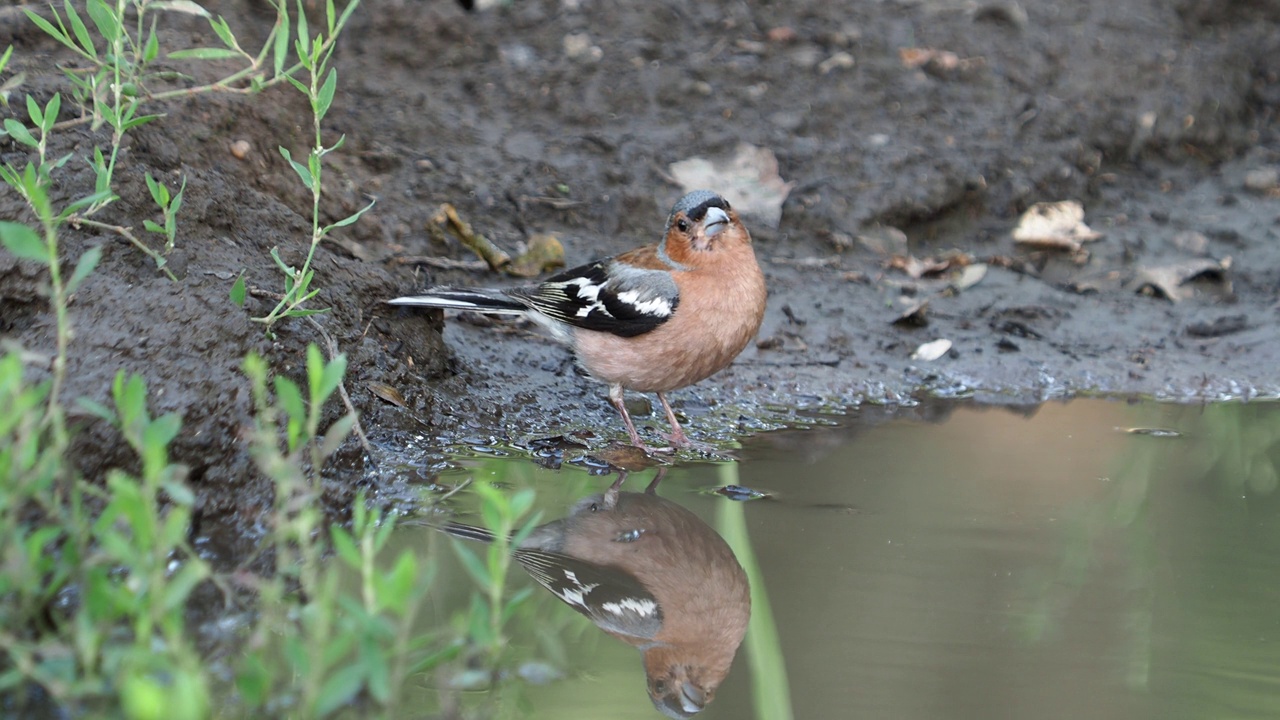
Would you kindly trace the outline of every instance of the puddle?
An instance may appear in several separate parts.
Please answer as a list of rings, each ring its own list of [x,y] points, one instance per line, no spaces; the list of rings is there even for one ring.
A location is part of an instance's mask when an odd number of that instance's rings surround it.
[[[728,678],[701,717],[711,718],[794,717],[887,717],[902,718],[1267,716],[1280,707],[1280,499],[1275,491],[1280,460],[1280,404],[1186,406],[1077,401],[1017,410],[956,404],[915,408],[911,417],[852,415],[834,426],[770,433],[745,442],[739,463],[678,465],[668,472],[658,493],[689,509],[730,540],[758,592],[751,627]],[[545,684],[504,682],[502,705],[519,706],[528,717],[657,717],[646,696],[640,656],[540,589],[531,598],[530,621],[510,626],[511,643],[531,671],[561,670],[565,677]],[[602,491],[612,480],[567,463],[555,471],[514,456],[452,459],[438,479],[446,487],[468,478],[493,480],[512,490],[533,487],[545,521],[559,516],[581,496]],[[423,622],[447,624],[467,606],[471,585],[440,532],[407,526],[392,541],[439,558],[441,592]],[[737,503],[705,491],[728,483],[772,494],[769,499]],[[464,490],[449,501],[458,511],[474,510],[475,498]],[[626,488],[640,493],[653,475],[633,473]],[[434,690],[424,689],[420,708],[435,705]],[[514,589],[533,583],[515,569]]]

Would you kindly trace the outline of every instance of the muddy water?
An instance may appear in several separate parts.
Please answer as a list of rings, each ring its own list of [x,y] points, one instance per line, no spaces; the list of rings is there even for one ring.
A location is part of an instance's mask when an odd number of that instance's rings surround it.
[[[757,599],[756,616],[731,673],[704,718],[784,717],[787,706],[796,718],[901,718],[1260,717],[1280,714],[1280,495],[1276,492],[1280,447],[1280,406],[1272,404],[1189,406],[1078,401],[1019,411],[959,406],[941,409],[942,422],[890,419],[870,426],[853,415],[834,426],[773,433],[748,442],[739,464],[680,464],[666,476],[659,493],[687,507],[729,537],[771,612]],[[514,696],[537,717],[658,717],[647,700],[638,656],[542,592],[536,627],[511,627],[514,643],[566,669],[566,678],[546,685],[523,685]],[[441,481],[486,477],[536,489],[547,516],[611,481],[576,468],[548,470],[511,458],[457,459]],[[405,528],[399,539],[444,559],[444,580],[460,588],[431,613],[440,620],[465,606],[467,581],[430,530]],[[738,503],[699,491],[730,482],[775,494],[772,499]],[[640,491],[652,474],[632,475],[630,489]],[[464,512],[470,500],[463,493],[453,501]]]

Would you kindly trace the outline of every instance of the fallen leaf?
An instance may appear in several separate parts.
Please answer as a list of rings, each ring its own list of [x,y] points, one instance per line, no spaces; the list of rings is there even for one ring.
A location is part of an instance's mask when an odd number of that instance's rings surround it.
[[[951,285],[958,291],[963,291],[979,283],[986,276],[988,265],[981,263],[967,265],[962,268],[952,281]]]
[[[1036,203],[1024,213],[1012,234],[1015,243],[1043,249],[1060,249],[1078,251],[1084,243],[1099,239],[1102,235],[1092,230],[1083,222],[1084,212],[1082,205],[1074,201],[1062,201],[1051,203]]]
[[[922,327],[928,325],[927,312],[929,302],[926,298],[925,300],[914,300],[908,301],[906,307],[891,323],[895,325]]]
[[[857,236],[856,241],[864,248],[883,256],[907,255],[909,250],[908,245],[908,239],[905,232],[895,227],[885,226]]]
[[[674,163],[669,166],[670,174],[685,192],[700,189],[712,189],[724,197],[741,214],[749,216],[775,229],[780,222],[783,204],[794,184],[782,180],[778,173],[778,163],[775,155],[771,150],[741,143],[731,157],[717,161],[696,157]]]
[[[508,264],[503,268],[508,274],[519,277],[533,277],[553,268],[563,267],[565,263],[563,246],[555,235],[546,233],[535,234],[530,238],[526,251]]]
[[[1211,275],[1215,276],[1220,280],[1225,279],[1226,272],[1230,265],[1229,259],[1218,261],[1197,258],[1169,265],[1140,268],[1130,286],[1135,291],[1141,291],[1145,289],[1153,289],[1166,298],[1175,303],[1193,296],[1193,290],[1181,286],[1189,281],[1202,276]]]
[[[366,386],[374,395],[387,402],[398,407],[405,408],[406,402],[402,394],[395,388],[387,384],[375,381],[366,382]]]
[[[920,345],[911,356],[911,359],[927,362],[939,359],[947,354],[952,347],[952,341],[945,339],[940,339]]]

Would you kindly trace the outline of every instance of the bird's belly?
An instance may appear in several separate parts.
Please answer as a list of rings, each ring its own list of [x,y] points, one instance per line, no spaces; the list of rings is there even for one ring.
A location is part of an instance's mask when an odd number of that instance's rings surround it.
[[[699,382],[731,363],[756,333],[758,326],[748,327],[743,323],[711,323],[691,329],[678,327],[673,321],[641,336],[626,338],[606,333],[577,330],[577,351],[582,365],[593,377],[610,384],[618,384],[628,389],[640,392],[667,392]]]

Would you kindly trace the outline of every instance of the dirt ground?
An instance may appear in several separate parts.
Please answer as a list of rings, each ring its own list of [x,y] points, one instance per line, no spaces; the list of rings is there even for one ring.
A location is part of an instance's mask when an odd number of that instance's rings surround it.
[[[567,353],[525,327],[442,320],[437,314],[391,310],[380,301],[430,284],[508,282],[494,274],[403,263],[411,255],[474,260],[467,248],[428,230],[441,203],[452,203],[475,228],[513,252],[535,232],[555,233],[574,264],[656,240],[678,188],[669,179],[673,161],[726,155],[743,141],[775,152],[782,178],[794,184],[777,227],[751,223],[772,296],[760,340],[730,370],[675,397],[697,434],[717,438],[769,426],[790,409],[900,402],[930,394],[1022,403],[1083,393],[1136,394],[1188,401],[1280,395],[1280,297],[1280,3],[1275,0],[977,0],[621,2],[617,0],[519,0],[471,14],[444,0],[364,0],[336,54],[340,90],[326,126],[329,141],[347,135],[326,176],[326,216],[331,222],[376,199],[374,209],[317,251],[322,325],[351,360],[347,386],[374,443],[387,457],[450,443],[489,444],[595,429],[594,444],[623,436],[600,387],[577,375]],[[266,354],[276,370],[297,377],[306,344],[320,338],[307,322],[286,322],[272,341],[249,319],[270,309],[264,297],[237,308],[227,294],[242,269],[253,289],[281,291],[269,250],[299,265],[307,242],[309,197],[276,148],[305,154],[310,117],[300,94],[283,86],[259,96],[207,95],[164,105],[166,118],[133,131],[117,177],[120,198],[103,219],[138,228],[154,214],[143,173],[188,181],[170,282],[142,254],[112,235],[68,230],[63,237],[68,265],[92,245],[106,245],[105,260],[74,299],[69,393],[103,401],[118,368],[146,376],[157,412],[179,411],[185,420],[174,457],[189,466],[206,515],[250,513],[264,501],[243,441],[251,403],[239,364],[250,349]],[[0,334],[39,354],[54,350],[44,274],[0,252]],[[0,48],[14,44],[13,68],[28,74],[16,97],[68,90],[56,65],[74,59],[10,6],[0,11]],[[1084,203],[1086,222],[1103,236],[1080,252],[1019,248],[1009,234],[1032,203],[1070,199]],[[981,281],[956,292],[949,272],[913,278],[889,260],[899,230],[916,260],[958,257],[988,265]],[[118,437],[87,417],[82,419],[77,461],[90,477],[129,460]],[[273,20],[265,2],[207,2],[249,46]],[[161,24],[162,46],[176,48],[216,44],[204,21],[171,12]],[[354,444],[334,475],[337,504],[369,470]],[[56,136],[52,153],[86,154],[106,137],[81,126]],[[63,202],[92,190],[88,166],[75,159],[59,175]],[[919,344],[950,339],[951,351],[933,362],[911,358]],[[0,189],[0,218],[29,218],[12,190]],[[925,301],[924,323],[895,323],[905,304]],[[24,147],[0,141],[3,162],[26,163]],[[405,408],[387,402],[370,389],[389,386],[405,396]],[[170,60],[164,65],[208,79],[213,71]],[[428,472],[390,462],[386,476]],[[243,160],[229,151],[236,140],[250,144]],[[1209,270],[1176,284],[1194,263]]]

